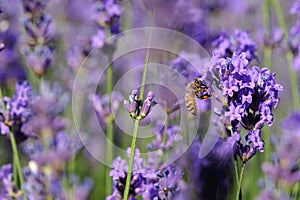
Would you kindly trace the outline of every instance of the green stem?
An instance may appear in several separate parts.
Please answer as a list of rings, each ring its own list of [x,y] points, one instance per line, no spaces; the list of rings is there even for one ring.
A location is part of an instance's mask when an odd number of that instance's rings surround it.
[[[272,1],[275,11],[275,12],[277,16],[277,18],[279,22],[280,27],[283,29],[284,33],[284,37],[287,38],[288,36],[288,31],[287,27],[283,13],[280,3],[280,1],[278,0],[274,0]]]
[[[264,55],[265,61],[264,63],[265,67],[269,68],[271,71],[272,65],[272,60],[271,62],[272,55],[272,51],[271,47],[265,47],[264,50]]]
[[[84,104],[84,96],[83,92],[82,92],[77,95],[79,111],[79,116],[76,115],[77,122],[76,125],[78,131],[80,132],[81,125],[82,121],[82,115],[81,115],[83,108]],[[78,154],[74,154],[71,159],[68,163],[68,172],[71,173],[75,173],[76,167],[76,155]],[[78,71],[77,75],[81,77],[81,79],[85,80],[86,78],[86,72],[83,67],[82,69]],[[72,118],[74,113],[70,113],[72,112],[72,105],[70,105],[69,109],[68,109],[66,114],[66,118]],[[84,63],[87,61],[88,57],[89,56],[87,56],[83,58],[82,63]]]
[[[297,198],[298,196],[299,184],[300,184],[298,181],[294,186],[292,190],[291,198],[294,199],[299,199]]]
[[[238,160],[236,159],[234,159],[234,164],[235,162],[234,168],[235,166],[235,172],[236,182],[238,185],[239,180],[238,169]]]
[[[140,120],[136,119],[135,121],[133,135],[131,147],[130,157],[129,161],[128,170],[126,181],[125,189],[124,194],[124,200],[128,200],[130,187],[131,178],[132,174],[132,170],[134,162],[134,156],[136,148],[136,144],[138,132],[138,129]],[[141,86],[139,99],[142,100],[144,95],[144,88],[146,80],[148,68],[148,66],[150,55],[150,48],[148,48],[147,51],[146,55],[144,68],[143,73],[142,82]],[[152,34],[152,30],[149,36],[148,45],[149,47],[150,45]]]
[[[289,67],[290,77],[291,81],[292,95],[293,102],[293,106],[295,110],[299,110],[300,108],[299,96],[298,81],[297,74],[293,69],[293,61],[294,57],[292,53],[291,52],[287,52],[286,57],[288,61]]]
[[[111,164],[113,159],[114,154],[113,151],[114,151],[113,146],[114,142],[113,133],[114,129],[113,124],[113,118],[107,120],[106,127],[107,137],[109,141],[107,144],[106,149],[106,162],[107,164]],[[109,65],[107,69],[107,86],[106,90],[107,94],[111,97],[113,85],[113,67],[112,63],[113,59],[112,52],[109,52],[108,55],[108,61]],[[109,175],[110,171],[110,167],[106,167],[106,179],[105,177],[106,183],[106,196],[108,196],[111,194],[112,188],[112,181]],[[111,34],[111,32],[109,28],[106,28],[106,32],[107,38],[110,38]],[[111,103],[110,101],[110,105],[111,107]]]
[[[290,75],[291,83],[292,94],[293,104],[294,109],[300,109],[299,94],[298,84],[297,75],[295,71],[293,69],[293,59],[294,57],[292,53],[293,52],[287,51],[286,56],[286,58],[288,62]],[[288,31],[286,23],[281,6],[279,0],[273,0],[272,2],[274,6],[275,11],[280,25],[284,32],[284,37],[287,38],[288,36]]]
[[[114,154],[113,153],[113,120],[109,120],[106,127],[107,135],[109,142],[107,143],[106,152],[106,160],[107,164],[111,164],[113,159]],[[106,167],[106,179],[105,177],[106,183],[106,196],[108,196],[110,195],[112,191],[112,181],[109,175],[110,171],[110,168],[108,167]]]
[[[243,175],[245,167],[245,164],[243,163],[240,173],[239,178],[237,190],[236,196],[236,200],[239,200],[240,199],[240,195],[242,195],[241,188]]]
[[[13,173],[14,179],[14,183],[17,183],[17,177],[19,177],[19,179],[21,187],[22,187],[24,183],[24,179],[21,166],[19,157],[18,153],[17,146],[14,135],[10,130],[10,139],[12,147],[13,153],[13,160],[14,168]],[[1,88],[0,89],[0,98],[3,112],[7,111],[4,103],[3,96]],[[24,199],[26,200],[26,194],[24,190]],[[17,187],[17,184],[16,185]]]
[[[139,97],[142,101],[144,94],[144,87],[147,75],[148,67],[149,60],[150,56],[150,49],[148,49],[146,55],[144,68],[142,80],[142,86],[141,84],[140,95]],[[153,34],[150,34],[149,42],[151,39],[151,35]]]
[[[264,19],[265,33],[268,38],[270,35],[271,29],[269,28],[271,28],[270,24],[271,20],[270,21],[271,17],[271,7],[270,3],[271,4],[270,0],[265,0],[264,9]]]
[[[137,118],[135,121],[134,127],[133,138],[132,137],[131,151],[130,155],[128,171],[126,180],[126,184],[124,194],[124,200],[128,200],[129,194],[130,185],[132,173],[132,170],[134,161],[134,157],[136,146],[136,142],[138,133],[139,121]]]
[[[19,157],[18,153],[17,146],[14,135],[10,130],[10,137],[13,153],[14,159],[16,166],[15,166],[18,173],[19,179],[21,185],[22,187],[24,183],[24,179],[21,166]]]
[[[17,174],[18,172],[17,173],[16,163],[16,159],[14,155],[13,157],[13,173],[14,185],[17,186],[18,184],[17,178]]]
[[[4,103],[3,96],[1,88],[0,89],[0,94],[1,104],[3,112],[5,112],[6,108]]]
[[[271,0],[265,0],[264,9],[264,17],[265,35],[267,40],[271,39],[270,38],[271,32]],[[264,158],[266,162],[269,160],[271,150],[270,139],[270,128],[268,127],[266,127],[265,134],[265,141],[266,141]],[[264,49],[264,61],[265,67],[269,68],[271,71],[272,65],[272,47],[268,46],[265,46]],[[267,187],[268,185],[268,180],[266,174],[265,176],[265,180]]]
[[[167,129],[169,125],[169,112],[165,113],[167,114],[166,119],[165,127],[164,128],[163,143],[164,145],[166,143],[167,137]]]

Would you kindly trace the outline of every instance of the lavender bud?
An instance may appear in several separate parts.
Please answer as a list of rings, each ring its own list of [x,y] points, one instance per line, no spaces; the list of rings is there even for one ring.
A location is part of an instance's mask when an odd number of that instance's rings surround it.
[[[138,92],[137,90],[133,90],[130,96],[129,97],[129,101],[125,100],[124,101],[124,105],[126,109],[129,113],[132,118],[136,118],[139,112],[139,107]]]
[[[28,60],[28,64],[32,69],[34,73],[38,76],[43,76],[46,72],[51,62],[52,58],[52,53],[48,46],[36,46],[34,49],[34,51],[27,51]]]
[[[35,33],[35,28],[32,22],[28,19],[23,22],[24,23],[24,27],[28,37],[29,37],[28,40],[28,44],[33,45],[37,44],[36,43],[37,37],[36,31]]]
[[[133,90],[130,96],[129,95],[130,102],[137,101],[138,101],[138,91],[137,90]]]
[[[147,95],[147,99],[144,101],[141,111],[140,118],[142,119],[146,117],[149,113],[151,109],[151,108],[154,104],[153,99],[154,99],[154,95],[152,91],[149,91]]]
[[[126,109],[130,114],[131,117],[135,118],[136,116],[136,115],[138,108],[138,103],[136,101],[130,102],[126,100],[124,100],[124,105]]]
[[[92,37],[92,47],[95,48],[101,48],[103,47],[105,42],[106,36],[105,30],[101,29],[98,30],[96,35]]]

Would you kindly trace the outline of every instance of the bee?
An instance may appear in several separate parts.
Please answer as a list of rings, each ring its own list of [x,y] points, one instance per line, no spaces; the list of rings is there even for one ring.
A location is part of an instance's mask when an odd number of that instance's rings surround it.
[[[198,107],[197,104],[196,97],[201,100],[205,100],[211,97],[211,94],[208,87],[199,79],[201,78],[195,78],[193,82],[190,82],[186,88],[187,92],[185,96],[185,103],[187,108],[192,115],[196,116],[198,110],[197,107]]]

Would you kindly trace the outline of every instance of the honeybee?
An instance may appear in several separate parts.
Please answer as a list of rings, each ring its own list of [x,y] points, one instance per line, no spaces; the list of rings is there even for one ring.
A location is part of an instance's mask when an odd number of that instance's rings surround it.
[[[199,99],[201,100],[205,100],[211,97],[211,94],[208,87],[199,79],[201,78],[195,78],[193,82],[190,82],[186,88],[187,90],[187,92],[185,96],[185,103],[187,108],[192,115],[196,116],[198,110],[197,107],[197,102],[195,96]]]

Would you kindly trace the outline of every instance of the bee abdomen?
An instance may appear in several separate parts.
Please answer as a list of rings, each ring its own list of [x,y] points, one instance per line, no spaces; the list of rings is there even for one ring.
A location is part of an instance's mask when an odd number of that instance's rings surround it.
[[[196,116],[197,114],[197,103],[195,97],[193,93],[187,93],[185,96],[185,103],[187,108],[192,115]]]

